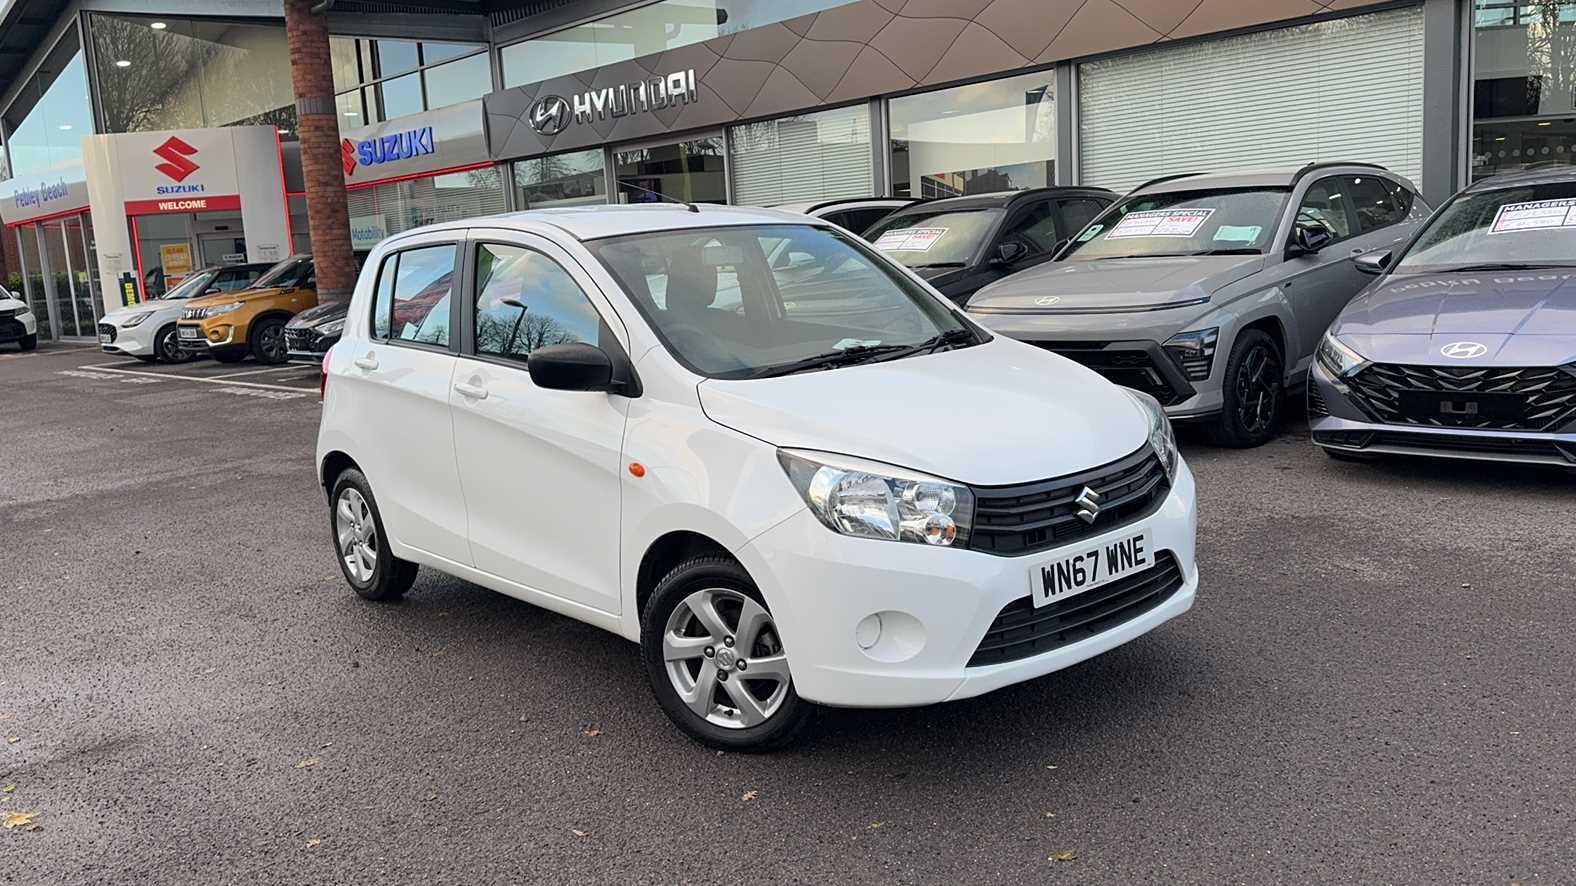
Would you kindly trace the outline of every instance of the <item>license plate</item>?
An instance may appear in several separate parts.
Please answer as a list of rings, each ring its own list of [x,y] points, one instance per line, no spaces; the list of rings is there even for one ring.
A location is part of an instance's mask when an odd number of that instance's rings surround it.
[[[1149,567],[1154,564],[1151,532],[1145,530],[1032,567],[1029,576],[1034,607],[1039,607],[1092,589]]]
[[[111,336],[107,334],[100,334],[99,339],[101,343],[107,344],[112,342],[113,340]]]
[[[1483,421],[1514,421],[1522,417],[1526,409],[1526,399],[1521,394],[1497,392],[1447,392],[1409,390],[1400,392],[1400,404],[1405,415],[1435,420],[1448,425],[1475,425]]]
[[[187,327],[178,327],[178,337],[181,339],[198,339],[202,338],[200,329]]]

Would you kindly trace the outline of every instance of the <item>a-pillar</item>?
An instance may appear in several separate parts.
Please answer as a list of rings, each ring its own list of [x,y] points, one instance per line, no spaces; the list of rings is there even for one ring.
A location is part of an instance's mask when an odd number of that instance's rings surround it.
[[[313,6],[326,5],[317,0],[285,0],[284,8],[312,249],[315,261],[318,300],[322,302],[348,300],[355,284],[356,270],[352,249],[326,15],[313,11]]]

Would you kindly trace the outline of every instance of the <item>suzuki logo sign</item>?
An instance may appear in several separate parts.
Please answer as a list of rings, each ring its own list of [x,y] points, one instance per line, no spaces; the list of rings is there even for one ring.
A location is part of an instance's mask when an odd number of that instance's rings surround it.
[[[358,167],[364,166],[368,167],[435,154],[437,144],[432,125],[391,135],[381,135],[355,142],[346,139],[341,142],[342,166],[346,177],[350,177]]]
[[[187,158],[197,153],[197,149],[179,138],[172,136],[153,151],[155,155],[167,162],[156,164],[155,169],[177,183],[181,182],[200,168],[198,164]]]
[[[1467,341],[1460,341],[1445,345],[1440,351],[1443,356],[1454,359],[1472,359],[1485,355],[1488,349],[1486,345],[1477,342]]]
[[[356,149],[355,144],[348,139],[343,139],[341,145],[342,164],[343,174],[347,177],[351,176],[356,168]]]
[[[569,101],[560,95],[549,95],[538,100],[531,108],[528,114],[528,121],[533,130],[545,137],[551,137],[563,131],[570,122],[571,110]]]

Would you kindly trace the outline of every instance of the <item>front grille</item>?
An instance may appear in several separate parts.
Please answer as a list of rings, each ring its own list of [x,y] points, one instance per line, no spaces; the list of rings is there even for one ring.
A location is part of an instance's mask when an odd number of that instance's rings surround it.
[[[1307,414],[1309,419],[1330,416],[1329,409],[1318,384],[1310,380],[1307,386]]]
[[[1099,373],[1114,383],[1150,394],[1163,405],[1171,405],[1182,401],[1186,397],[1170,383],[1147,351],[1135,349],[1105,349],[1101,343],[1089,343],[1056,341],[1052,342],[1040,341],[1030,343],[1081,364]]]
[[[284,333],[287,349],[293,351],[316,352],[321,349],[320,336],[314,330],[305,328],[297,328],[293,329],[287,328]]]
[[[103,337],[106,342],[113,342],[117,339],[118,331],[116,327],[110,324],[104,323],[98,324],[98,332]]]
[[[0,320],[0,341],[9,341],[22,338],[26,335],[26,328],[19,320],[13,319]]]
[[[25,310],[21,308],[7,308],[5,309],[0,309],[0,319],[6,319],[18,316]]]
[[[1576,419],[1576,375],[1560,367],[1462,367],[1374,364],[1355,374],[1350,383],[1354,401],[1371,418],[1381,423],[1493,430],[1551,431]],[[1425,397],[1432,394],[1446,394],[1458,411],[1447,412],[1429,407]],[[1483,397],[1485,408],[1480,411],[1473,395]]]
[[[992,665],[1031,657],[1087,639],[1131,620],[1157,607],[1183,586],[1183,576],[1179,564],[1169,551],[1161,551],[1150,568],[1080,594],[1037,608],[1033,606],[1031,597],[1020,598],[1010,603],[999,612],[968,662],[969,667]]]
[[[1102,533],[1147,515],[1164,501],[1170,485],[1157,455],[1148,445],[1118,461],[1080,474],[1022,485],[972,488],[975,499],[974,521],[969,548],[1005,557],[1036,552]],[[1100,512],[1092,523],[1086,523],[1076,515],[1080,509],[1076,502],[1086,486],[1099,495]]]
[[[181,319],[188,320],[199,320],[204,318],[205,313],[205,309],[201,308],[193,308],[189,307],[184,309],[181,314]]]

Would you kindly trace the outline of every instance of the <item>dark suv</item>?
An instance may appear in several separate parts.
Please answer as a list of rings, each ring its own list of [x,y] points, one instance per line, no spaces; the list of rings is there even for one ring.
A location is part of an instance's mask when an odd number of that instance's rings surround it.
[[[1056,187],[999,192],[926,201],[901,210],[881,220],[863,235],[891,258],[914,270],[944,295],[961,306],[978,289],[998,279],[1049,260],[1061,247],[1118,198],[1106,188]]]

